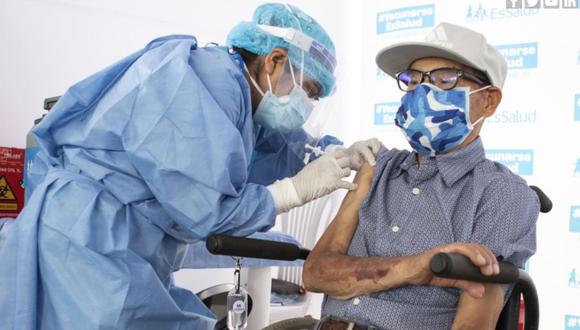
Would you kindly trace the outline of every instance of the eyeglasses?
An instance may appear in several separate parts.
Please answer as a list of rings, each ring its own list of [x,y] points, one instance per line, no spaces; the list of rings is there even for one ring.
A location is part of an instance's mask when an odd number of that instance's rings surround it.
[[[447,90],[455,88],[460,77],[468,79],[480,85],[485,86],[490,84],[487,78],[478,77],[468,72],[454,68],[439,68],[428,72],[424,72],[412,69],[405,70],[398,73],[396,75],[398,86],[402,91],[409,92],[417,88],[424,80],[426,75],[429,79],[430,83],[444,90]]]

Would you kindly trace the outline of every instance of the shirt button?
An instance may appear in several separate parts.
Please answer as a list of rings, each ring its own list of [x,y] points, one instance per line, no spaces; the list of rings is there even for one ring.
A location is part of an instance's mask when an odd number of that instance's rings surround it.
[[[394,233],[397,233],[400,229],[400,227],[396,225],[391,228]]]
[[[416,187],[412,189],[412,194],[414,195],[418,195],[420,193],[420,189]]]
[[[352,303],[354,304],[352,305],[356,305],[355,306],[360,304],[361,301],[360,298],[356,297],[358,298],[354,298]]]

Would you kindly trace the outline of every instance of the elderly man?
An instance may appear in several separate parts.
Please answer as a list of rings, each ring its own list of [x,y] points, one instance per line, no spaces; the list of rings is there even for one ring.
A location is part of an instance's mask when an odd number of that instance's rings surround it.
[[[498,273],[497,259],[502,258],[521,267],[535,251],[535,224],[539,211],[539,200],[523,179],[509,171],[506,167],[485,158],[484,148],[479,134],[485,119],[494,114],[501,100],[507,65],[501,54],[479,33],[459,26],[443,23],[436,27],[424,42],[397,44],[384,49],[376,56],[379,67],[395,79],[405,93],[395,121],[415,151],[381,149],[375,168],[366,165],[357,175],[359,189],[347,195],[338,214],[310,255],[304,267],[304,281],[308,290],[326,293],[322,311],[321,329],[494,329],[505,299],[509,296],[510,286],[449,280],[433,276],[428,267],[431,257],[439,252],[466,254],[485,276]]]

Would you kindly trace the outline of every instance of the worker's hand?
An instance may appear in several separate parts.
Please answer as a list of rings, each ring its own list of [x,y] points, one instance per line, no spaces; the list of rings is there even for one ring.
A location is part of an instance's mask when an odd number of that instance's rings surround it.
[[[300,199],[303,204],[315,199],[326,195],[340,188],[351,190],[356,189],[356,184],[341,179],[350,176],[351,170],[351,163],[346,151],[337,150],[323,155],[314,161],[308,164],[295,176],[292,179],[293,184]]]
[[[491,250],[487,247],[483,245],[474,243],[451,243],[451,244],[435,247],[418,255],[411,257],[412,261],[408,269],[409,273],[410,283],[418,285],[429,285],[441,287],[455,287],[463,290],[469,293],[473,298],[481,298],[485,292],[484,284],[475,282],[437,277],[430,270],[429,265],[432,257],[438,253],[457,253],[467,256],[475,266],[479,267],[482,274],[489,276],[499,274],[499,264]]]
[[[347,154],[350,159],[351,169],[358,171],[362,164],[366,161],[372,166],[376,166],[376,157],[382,145],[380,141],[376,137],[368,140],[355,142],[350,147],[345,150]]]
[[[315,199],[326,195],[340,188],[351,190],[356,189],[357,185],[341,179],[350,176],[350,160],[344,150],[337,150],[325,154],[314,161],[306,165],[296,176],[278,181],[268,187],[273,197],[276,207],[277,213],[282,213]]]

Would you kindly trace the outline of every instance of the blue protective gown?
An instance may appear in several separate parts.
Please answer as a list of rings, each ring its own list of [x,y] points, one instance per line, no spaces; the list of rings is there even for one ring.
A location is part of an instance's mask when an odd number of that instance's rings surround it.
[[[181,267],[188,244],[201,240],[214,233],[245,235],[271,228],[275,218],[275,206],[264,184],[300,170],[303,164],[291,162],[275,171],[260,175],[258,169],[266,166],[259,160],[281,160],[292,147],[288,144],[266,156],[267,151],[253,153],[257,137],[270,135],[253,126],[249,87],[239,67],[228,53],[216,47],[198,48],[192,36],[170,36],[152,41],[147,47],[71,87],[33,132],[41,148],[32,172],[36,187],[21,215],[10,225],[4,225],[0,234],[0,329],[211,329],[216,318],[192,292],[173,286],[171,274]],[[253,175],[255,184],[249,178],[248,170],[252,158],[256,159]]]

